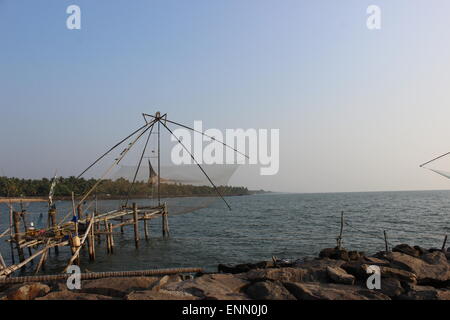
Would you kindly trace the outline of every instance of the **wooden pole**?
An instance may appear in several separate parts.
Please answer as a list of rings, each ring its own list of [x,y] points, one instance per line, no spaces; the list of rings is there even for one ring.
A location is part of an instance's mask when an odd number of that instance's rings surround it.
[[[109,224],[110,240],[110,249],[111,253],[114,253],[114,246],[113,229],[113,224],[111,223]]]
[[[87,242],[88,242],[88,246],[89,258],[90,261],[94,261],[95,260],[94,245],[94,227],[92,227],[88,235]],[[86,220],[90,223],[90,219]]]
[[[133,211],[134,227],[135,245],[137,249],[139,246],[139,236],[138,219],[138,213],[137,204],[135,203],[133,203],[132,208],[133,206]]]
[[[23,250],[20,246],[21,239],[20,230],[20,213],[15,211],[13,213],[13,217],[14,229],[16,246],[18,253],[20,263],[21,262],[23,262],[25,260]]]
[[[24,234],[27,234],[28,230],[28,228],[26,218],[26,211],[22,209],[21,212],[20,216],[22,217],[23,225]],[[28,247],[29,256],[33,255],[30,247]],[[21,201],[21,206],[23,209],[23,205]],[[30,262],[33,263],[33,260]]]
[[[385,247],[386,253],[389,252],[388,242],[387,238],[387,234],[385,230],[383,231],[384,233]]]
[[[167,204],[165,203],[164,202],[162,217],[162,229],[163,237],[167,237],[169,236],[169,232],[168,215]]]
[[[13,208],[11,202],[9,208],[10,228],[10,242],[11,258],[13,265],[15,264],[15,260],[13,244],[13,237],[14,239],[13,233],[14,235],[13,228]]]
[[[40,260],[35,270],[35,275],[38,274],[41,268],[44,269],[45,264],[48,253],[50,249],[49,249],[45,251],[44,252],[41,256]],[[45,245],[47,247],[50,241],[50,238]]]
[[[105,238],[106,243],[107,253],[111,253],[111,243],[110,239],[109,228],[107,220],[105,218],[104,222]]]
[[[51,207],[53,208],[50,208],[48,213],[49,217],[49,223],[52,228],[55,228],[55,232],[56,230],[56,225],[57,227],[56,218],[57,212],[55,207]],[[55,250],[55,254],[57,254],[59,253],[59,249],[56,245],[54,248]]]
[[[83,214],[82,205],[81,203],[77,205],[77,211],[78,219],[83,219]]]
[[[342,245],[342,238],[344,226],[344,213],[345,212],[341,211],[340,229],[340,231],[339,235],[337,239],[337,246],[339,250],[341,249]]]
[[[0,254],[0,270],[1,270],[7,267],[5,262],[1,254],[1,251]]]
[[[144,229],[145,239],[147,242],[149,238],[148,231],[148,224],[147,219],[144,219]]]
[[[121,234],[125,233],[124,232],[124,229],[122,225],[120,229]],[[124,220],[124,216],[121,216],[121,222],[122,224]],[[122,206],[122,210],[126,210],[125,211],[127,210],[126,206]]]
[[[447,235],[445,235],[444,241],[442,247],[442,251],[446,251],[445,250],[447,239]]]

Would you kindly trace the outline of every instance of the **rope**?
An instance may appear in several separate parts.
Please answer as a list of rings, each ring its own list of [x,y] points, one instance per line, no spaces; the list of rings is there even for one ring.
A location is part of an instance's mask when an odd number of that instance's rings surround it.
[[[149,276],[166,275],[184,273],[202,273],[204,268],[172,268],[170,269],[158,269],[150,270],[128,271],[109,272],[91,273],[84,273],[80,274],[80,280],[88,280],[104,278],[117,277],[134,277]],[[15,277],[9,278],[0,278],[0,284],[11,284],[33,282],[45,282],[59,280],[64,280],[68,278],[74,274],[67,274],[50,275],[34,276]]]

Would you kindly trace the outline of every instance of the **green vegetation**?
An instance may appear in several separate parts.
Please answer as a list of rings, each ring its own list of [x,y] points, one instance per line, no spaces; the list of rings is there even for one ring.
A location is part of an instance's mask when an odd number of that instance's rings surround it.
[[[0,177],[0,197],[47,197],[50,189],[51,180],[44,178],[37,180]],[[77,195],[80,195],[87,191],[98,181],[94,179],[87,180],[83,178],[67,177],[69,178],[58,178],[58,182],[55,189],[54,197],[65,197],[70,196],[72,191]],[[175,184],[161,184],[161,196],[201,196],[216,195],[214,188],[210,186],[199,186]],[[124,179],[113,180],[105,180],[97,187],[97,194],[110,195],[111,197],[118,196],[126,196],[130,189],[132,183]],[[156,188],[147,183],[141,182],[135,182],[130,196],[148,196],[152,194],[152,188],[155,195],[156,193]],[[245,195],[249,194],[249,190],[244,187],[219,186],[218,189],[224,195]]]

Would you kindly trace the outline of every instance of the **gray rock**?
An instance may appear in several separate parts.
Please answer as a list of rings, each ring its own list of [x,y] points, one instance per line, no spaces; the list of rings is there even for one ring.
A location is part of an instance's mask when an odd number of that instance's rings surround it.
[[[48,285],[40,283],[32,283],[30,284],[22,284],[13,286],[6,290],[3,294],[2,300],[32,300],[39,297],[43,296],[50,292],[50,288]]]
[[[93,294],[77,292],[74,292],[66,290],[64,291],[52,292],[42,297],[38,298],[35,299],[38,300],[112,300],[113,298],[111,297],[97,294]]]
[[[161,289],[157,291],[153,290],[135,291],[128,294],[125,298],[125,300],[199,300],[199,298],[191,294],[185,292],[173,291],[169,291]]]
[[[365,289],[361,287],[337,284],[306,283],[300,283],[288,282],[283,285],[299,300],[389,300],[389,297],[377,291]]]
[[[329,278],[328,274],[327,267],[339,267],[345,263],[344,261],[325,258],[323,259],[319,259],[298,263],[296,268],[282,268],[260,269],[252,270],[245,274],[245,279],[252,281],[262,281],[266,280],[288,282],[312,282],[316,281],[321,282],[328,282]]]
[[[170,283],[162,286],[160,290],[185,292],[200,298],[203,299],[231,300],[233,299],[238,300],[247,299],[246,295],[242,293],[243,288],[250,283],[241,277],[229,274],[207,274],[193,279],[180,282]]]
[[[421,259],[405,254],[397,252],[393,252],[386,255],[387,259],[391,262],[391,266],[405,270],[414,273],[417,277],[418,284],[434,284],[445,285],[450,279],[450,267],[444,254],[439,251],[435,251],[435,252],[424,254]]]
[[[335,248],[326,248],[320,251],[319,256],[321,258],[327,258],[331,259],[348,261],[350,260],[349,257],[347,250],[343,249],[338,249],[337,247]]]
[[[380,291],[384,294],[392,298],[395,298],[403,294],[405,291],[402,286],[400,281],[398,279],[394,278],[382,278],[381,283],[381,287]]]
[[[431,286],[421,286],[417,285],[412,287],[410,291],[406,295],[402,295],[401,298],[407,300],[450,300],[450,289],[437,289]]]
[[[260,281],[262,282],[257,282],[249,286],[246,291],[247,295],[251,298],[257,300],[295,300],[295,297],[280,283],[269,281]]]
[[[327,270],[328,275],[333,282],[336,283],[352,285],[355,283],[355,278],[354,276],[347,273],[344,269],[337,267],[329,267],[328,265]]]
[[[401,244],[396,246],[391,250],[394,252],[400,252],[411,256],[418,257],[421,255],[421,252],[410,246],[406,244]]]
[[[142,290],[150,288],[153,284],[160,280],[156,277],[118,277],[116,278],[107,278],[92,280],[86,280],[82,281],[81,292],[85,293],[96,294],[106,296],[118,297],[121,298],[125,296],[126,294],[136,290]]]

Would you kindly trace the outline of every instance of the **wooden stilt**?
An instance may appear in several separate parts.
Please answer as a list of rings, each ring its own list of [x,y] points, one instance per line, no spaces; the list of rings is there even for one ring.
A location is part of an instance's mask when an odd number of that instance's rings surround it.
[[[135,245],[137,249],[139,246],[139,236],[138,219],[138,213],[137,204],[135,203],[133,203],[133,213],[134,225],[134,229]]]
[[[55,207],[51,207],[53,208],[50,208],[48,213],[49,219],[49,226],[53,228],[56,228],[57,224],[56,222],[56,218],[57,212]],[[56,245],[56,247],[54,247],[55,251],[55,254],[57,254],[59,253],[59,249]]]
[[[107,220],[104,220],[104,221],[105,239],[107,252],[108,254],[111,253],[111,244],[109,230],[109,226]]]
[[[389,248],[388,243],[386,231],[384,229],[383,233],[384,232],[385,248],[386,253],[389,252]]]
[[[124,227],[122,226],[121,225],[120,230],[121,234],[124,234]],[[125,222],[124,221],[124,217],[122,215],[121,219],[121,223]],[[125,210],[126,212],[127,208],[123,206],[122,206],[122,210]]]
[[[148,223],[147,219],[144,219],[144,229],[145,239],[147,242],[149,238],[148,229]]]
[[[49,251],[51,250],[49,249],[45,251],[42,254],[38,264],[35,270],[35,274],[38,274],[41,268],[44,269],[45,264]],[[46,246],[47,247],[49,242],[50,241],[47,241]]]
[[[10,242],[11,258],[13,265],[15,264],[15,260],[13,242],[14,237],[13,226],[13,208],[11,202],[9,208],[10,208],[9,212],[10,224]]]
[[[94,245],[94,228],[92,227],[88,235],[87,242],[88,242],[88,246],[89,258],[90,261],[94,261],[95,260]],[[90,224],[90,219],[88,219],[88,220]]]
[[[78,204],[77,209],[77,214],[79,219],[83,219],[84,215],[83,213],[82,204]]]
[[[165,203],[164,202],[162,217],[162,229],[163,237],[167,237],[169,236],[169,232],[168,215],[167,204]]]
[[[337,239],[337,246],[339,250],[341,249],[342,245],[342,239],[344,224],[344,213],[342,210],[341,214],[340,231],[340,233]]]
[[[109,224],[110,240],[110,249],[111,253],[114,253],[114,246],[113,229],[113,224],[111,223]]]
[[[16,246],[19,258],[19,261],[22,262],[25,260],[23,250],[20,246],[21,238],[22,238],[20,234],[20,213],[15,211],[13,213],[13,219],[15,238]]]
[[[7,267],[5,262],[0,252],[0,270],[1,270]]]
[[[24,234],[27,234],[28,230],[28,225],[26,219],[26,211],[24,210],[22,210],[20,215],[22,219],[23,223],[23,230]],[[29,256],[33,256],[32,255],[31,247],[28,247],[28,250]],[[33,260],[30,262],[33,263]],[[22,202],[21,205],[22,207]]]

